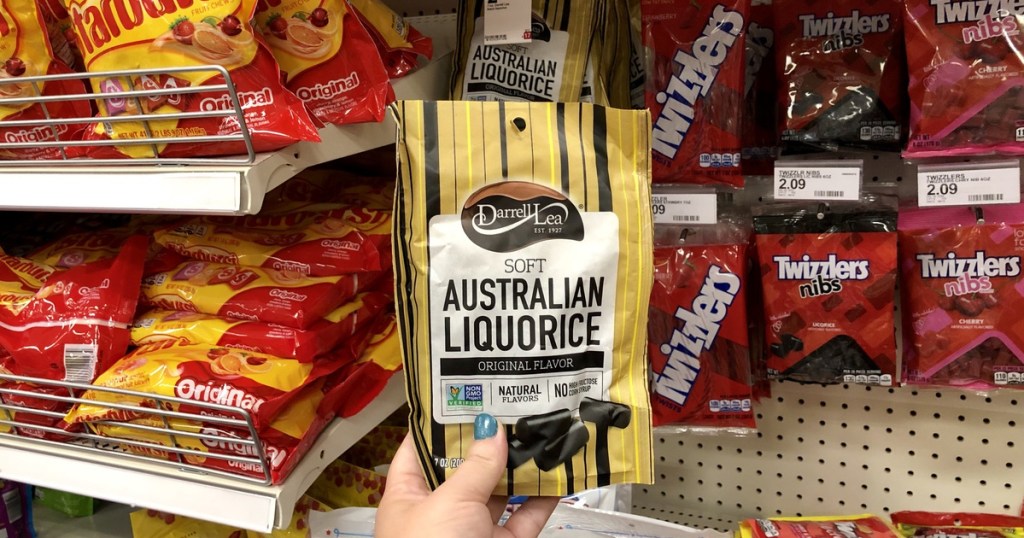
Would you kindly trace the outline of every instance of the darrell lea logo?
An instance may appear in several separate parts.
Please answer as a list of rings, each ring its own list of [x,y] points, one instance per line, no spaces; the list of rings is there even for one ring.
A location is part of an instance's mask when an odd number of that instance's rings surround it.
[[[562,194],[543,186],[525,182],[504,182],[485,187],[472,196],[466,203],[462,213],[463,228],[469,239],[482,248],[495,252],[510,252],[548,239],[559,239],[582,240],[584,236],[582,218],[576,207]]]

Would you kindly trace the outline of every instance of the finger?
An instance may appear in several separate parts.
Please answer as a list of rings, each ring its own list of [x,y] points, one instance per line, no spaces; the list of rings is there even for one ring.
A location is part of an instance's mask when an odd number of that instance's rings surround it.
[[[508,506],[508,497],[494,496],[487,501],[487,507],[490,512],[492,523],[497,524]]]
[[[515,512],[503,526],[513,538],[530,538],[538,536],[543,529],[559,501],[558,497],[532,497],[525,502],[520,509]]]
[[[474,441],[469,450],[466,458],[455,473],[437,490],[439,496],[446,498],[452,502],[470,502],[485,504],[488,500],[505,470],[507,462],[507,447],[504,429],[499,423],[492,437]]]
[[[382,509],[385,503],[406,502],[417,502],[430,495],[430,489],[423,474],[411,432],[405,438],[392,461],[388,472],[384,495],[381,501]]]

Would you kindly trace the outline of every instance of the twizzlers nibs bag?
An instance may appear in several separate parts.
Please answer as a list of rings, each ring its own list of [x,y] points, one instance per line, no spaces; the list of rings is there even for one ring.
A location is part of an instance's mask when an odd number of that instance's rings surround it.
[[[774,20],[776,27],[776,64],[781,102],[781,137],[787,150],[801,151],[810,148],[863,147],[882,150],[898,150],[903,136],[905,103],[902,26],[902,2],[897,0],[774,0]]]
[[[5,127],[3,121],[35,120],[88,117],[91,113],[88,100],[54,101],[47,103],[45,108],[40,104],[3,104],[6,99],[21,99],[39,96],[54,97],[62,95],[85,94],[84,84],[77,80],[54,80],[41,83],[39,89],[32,83],[18,81],[19,78],[70,73],[71,69],[55,56],[49,41],[46,23],[38,5],[33,0],[4,0],[0,5],[0,89],[0,137],[3,141],[27,143],[67,141],[80,137],[81,125],[30,126]],[[62,155],[58,147],[31,147],[0,150],[0,159],[60,159]]]
[[[991,205],[985,208],[985,223],[979,223],[973,210],[968,207],[919,209],[902,211],[899,219],[902,268],[905,349],[904,368],[906,382],[910,384],[941,385],[980,389],[1022,385],[1021,374],[1024,357],[1024,318],[1018,314],[1024,304],[1024,281],[1021,274],[1021,258],[1024,251],[1024,205]]]
[[[1024,37],[1020,34],[1024,19],[1024,9],[1019,2],[1002,1],[980,2],[960,0],[906,0],[906,44],[910,81],[909,92],[912,105],[910,119],[910,140],[905,154],[909,157],[923,157],[993,153],[1024,155],[1024,119],[1021,114],[1024,109]]]
[[[371,36],[345,0],[310,0],[283,3],[279,0],[258,0],[255,21],[284,73],[286,86],[298,95],[321,122],[345,124],[382,120],[386,106],[394,100],[394,93]]]
[[[718,241],[687,238],[681,246],[657,246],[654,251],[654,285],[650,303],[649,340],[648,348],[652,371],[652,406],[654,426],[670,425],[691,430],[746,429],[756,427],[752,406],[751,368],[746,305],[747,233],[737,233]]]
[[[319,141],[317,130],[300,100],[281,85],[278,66],[249,23],[257,0],[228,0],[217,2],[190,0],[168,0],[148,2],[131,0],[67,0],[67,5],[87,70],[91,72],[116,70],[220,65],[228,71],[235,86],[256,151],[270,151],[297,141]],[[141,114],[152,115],[234,109],[228,92],[194,94],[172,94],[134,100],[125,98],[100,100],[100,117]],[[210,70],[166,75],[138,75],[131,77],[93,78],[93,88],[96,94],[131,90],[171,90],[185,87],[224,84],[223,77]],[[238,135],[240,128],[236,116],[227,117],[147,120],[148,128],[155,137]],[[205,142],[177,143],[159,147],[160,157],[187,157],[246,153],[242,141],[226,142]],[[106,123],[101,121],[85,130],[87,139],[138,139],[146,136],[146,125],[139,122]],[[151,145],[86,148],[85,156],[101,158],[154,157]]]
[[[749,0],[709,1],[698,3],[687,0],[664,1],[646,0],[641,3],[648,68],[646,102],[653,115],[653,177],[655,182],[686,183],[719,183],[742,187],[740,123],[744,89],[745,52],[743,38],[750,7]]]
[[[394,234],[398,323],[411,406],[410,424],[427,481],[436,488],[456,471],[473,441],[472,421],[484,411],[505,424],[510,448],[507,470],[495,494],[562,495],[612,483],[648,483],[654,478],[644,333],[651,290],[652,216],[648,166],[650,121],[647,111],[627,111],[577,103],[405,102],[399,104],[399,171]]]
[[[895,209],[884,199],[868,203],[835,203],[829,208],[810,209],[783,204],[767,206],[754,222],[765,312],[765,338],[768,372],[773,378],[816,383],[860,383],[892,386],[896,379],[896,351],[893,327],[897,258]]]

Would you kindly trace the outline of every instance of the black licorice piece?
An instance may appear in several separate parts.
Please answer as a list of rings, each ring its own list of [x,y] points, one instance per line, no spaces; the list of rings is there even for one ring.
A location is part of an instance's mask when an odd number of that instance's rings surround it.
[[[547,443],[535,458],[535,462],[540,470],[547,472],[571,460],[590,440],[589,429],[581,422],[574,422],[566,433],[560,437]]]
[[[622,429],[628,426],[631,421],[631,410],[628,406],[612,402],[602,401],[589,398],[584,398],[580,406],[580,418],[585,422],[593,423],[599,427],[613,427]]]
[[[526,444],[543,444],[543,441],[549,441],[564,435],[569,429],[573,420],[572,412],[568,409],[562,409],[543,414],[521,418],[516,422],[515,431],[515,437]]]
[[[526,444],[518,439],[512,439],[509,443],[507,468],[512,469],[516,469],[540,454],[543,448],[543,443]]]

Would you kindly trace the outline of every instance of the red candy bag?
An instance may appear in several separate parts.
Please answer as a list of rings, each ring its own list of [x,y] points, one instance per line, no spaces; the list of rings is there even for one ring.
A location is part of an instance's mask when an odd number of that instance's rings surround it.
[[[1022,238],[1024,234],[1024,204],[986,206],[984,223],[979,223],[973,210],[968,207],[918,209],[902,211],[899,218],[904,320],[904,376],[907,384],[952,386],[982,390],[1008,386],[1019,388],[1024,384],[1024,317],[1017,315],[1024,306],[1024,280],[1021,275]]]
[[[135,311],[148,243],[148,238],[137,236],[127,239],[116,257],[82,264],[62,272],[20,257],[0,256],[0,345],[13,355],[10,368],[13,374],[57,380],[90,382],[124,355],[130,339],[130,327]]]
[[[895,207],[881,200],[873,203],[833,203],[831,209],[823,211],[782,204],[766,207],[763,214],[754,218],[757,254],[760,266],[765,314],[765,339],[768,373],[772,378],[817,383],[866,383],[891,387],[896,379],[896,349],[893,329],[897,250]]]
[[[652,144],[653,154],[653,181],[669,183],[717,183],[742,187],[740,126],[744,89],[744,30],[748,19],[749,1],[737,0],[697,3],[686,0],[664,1],[644,0],[642,4],[643,32],[648,66],[646,100],[654,121]]]
[[[255,21],[280,65],[286,85],[302,99],[318,119],[326,123],[347,124],[382,120],[387,106],[396,98],[371,36],[345,0],[303,0],[282,4],[281,0],[259,0]]]
[[[905,97],[902,26],[902,2],[898,0],[774,0],[776,65],[782,109],[780,128],[782,141],[787,149],[798,150],[836,149],[840,147],[863,147],[882,150],[898,150],[904,133]]]
[[[906,34],[907,59],[910,76],[910,137],[905,156],[918,157],[996,153],[1024,155],[1024,53],[1024,36],[1019,35],[1024,18],[1019,4],[1007,2],[975,2],[960,0],[907,0],[905,4],[907,21]]]
[[[657,246],[654,251],[654,285],[651,297],[648,346],[653,378],[651,393],[654,426],[671,425],[695,430],[712,429],[748,429],[756,427],[752,410],[751,365],[746,304],[747,233],[728,225],[702,227],[705,237],[696,237],[701,231],[688,235],[682,246]],[[709,237],[719,230],[721,237]]]
[[[433,46],[432,39],[424,35],[380,0],[350,0],[351,6],[371,35],[390,78],[400,78],[416,68],[421,57],[429,61],[433,55]]]
[[[135,4],[132,11],[112,8],[107,0],[66,0],[79,47],[89,72],[135,69],[153,69],[217,65],[227,70],[236,89],[239,102],[256,152],[272,151],[297,141],[320,141],[316,128],[301,101],[281,85],[278,64],[249,22],[255,12],[256,0],[226,0],[193,6],[193,0]],[[241,131],[236,115],[180,119],[150,119],[146,122],[103,122],[102,117],[122,115],[189,113],[233,110],[234,106],[228,92],[212,92],[159,95],[136,100],[127,98],[100,99],[99,121],[86,129],[86,138],[94,140],[131,140],[145,137],[147,131],[160,138],[230,135],[239,135]],[[224,77],[213,71],[193,71],[180,73],[92,79],[96,95],[127,90],[167,90],[225,84]],[[243,141],[206,141],[160,144],[155,148],[160,157],[186,157],[241,154],[246,152]],[[154,157],[154,146],[145,145],[87,147],[76,152],[95,158]]]
[[[87,118],[91,113],[89,102],[85,100],[56,100],[47,103],[45,108],[40,104],[2,104],[5,99],[22,99],[41,95],[52,99],[62,95],[85,94],[85,86],[80,80],[52,80],[38,84],[16,81],[20,78],[47,75],[58,75],[72,72],[68,65],[57,57],[51,46],[46,19],[51,13],[30,0],[17,0],[0,3],[0,68],[0,138],[5,143],[42,143],[74,140],[80,137],[84,125],[76,124],[47,126],[37,125],[10,127],[4,126],[4,121],[16,121],[73,118]],[[62,158],[62,150],[58,147],[31,146],[0,150],[0,159],[42,160]]]
[[[771,175],[778,151],[777,122],[777,95],[774,77],[775,71],[775,60],[774,56],[775,36],[773,21],[772,0],[753,0],[745,42],[746,61],[742,139],[743,143],[742,158],[742,170],[744,175]]]
[[[900,535],[906,538],[1019,538],[1024,535],[1024,518],[1003,514],[969,513],[941,513],[933,512],[901,511],[890,514],[892,521]]]

